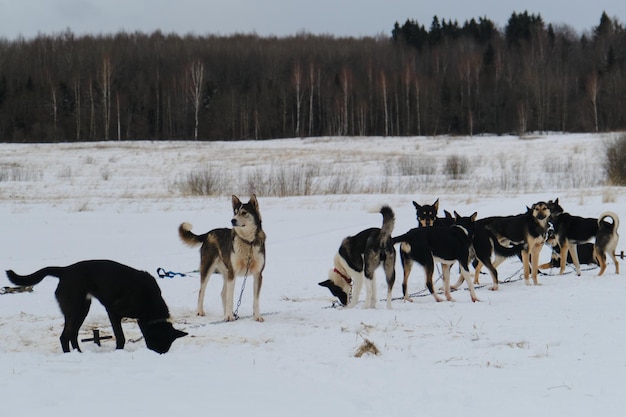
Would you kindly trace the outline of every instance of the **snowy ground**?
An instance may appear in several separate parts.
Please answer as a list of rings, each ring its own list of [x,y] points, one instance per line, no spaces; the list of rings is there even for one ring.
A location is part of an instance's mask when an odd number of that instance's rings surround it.
[[[625,281],[610,263],[606,274],[598,279],[596,269],[586,269],[582,275],[540,275],[541,286],[528,287],[518,280],[521,264],[513,259],[500,266],[500,277],[514,280],[493,293],[484,287],[477,290],[481,303],[472,303],[466,290],[454,293],[457,302],[436,303],[431,296],[417,297],[412,304],[396,300],[389,311],[381,301],[375,310],[330,308],[333,296],[316,283],[325,279],[342,237],[381,223],[380,214],[371,212],[384,202],[395,208],[397,235],[416,225],[412,200],[427,204],[440,197],[440,208],[468,215],[477,210],[479,216],[517,214],[536,201],[559,197],[563,208],[574,214],[593,217],[612,209],[626,222],[626,189],[600,186],[603,136],[559,135],[523,140],[514,137],[444,138],[351,138],[231,143],[119,143],[31,145],[0,144],[0,216],[0,268],[25,274],[48,265],[66,265],[83,259],[108,258],[154,273],[159,267],[192,275],[158,281],[177,327],[191,334],[175,342],[170,352],[160,356],[146,348],[135,322],[123,324],[129,342],[123,351],[115,351],[113,342],[81,343],[84,353],[62,354],[58,339],[64,322],[53,295],[58,280],[48,277],[30,293],[0,295],[0,388],[3,416],[72,415],[123,415],[182,416],[194,413],[275,416],[299,415],[436,416],[619,415],[625,409],[626,357]],[[381,184],[380,176],[392,176],[393,193],[288,197],[259,197],[267,240],[267,263],[261,301],[265,323],[253,322],[251,315],[251,280],[244,293],[239,322],[221,323],[220,276],[212,277],[205,302],[206,317],[196,317],[198,251],[180,244],[176,230],[181,221],[190,221],[198,233],[230,224],[230,194],[207,198],[182,196],[171,185],[185,173],[209,163],[233,173],[233,193],[247,192],[240,179],[246,169],[285,163],[337,163],[364,181]],[[420,161],[442,161],[451,153],[472,158],[471,175],[457,181],[401,178],[389,165],[406,154]],[[80,337],[89,337],[93,328],[111,334],[105,311],[95,302]],[[408,286],[413,293],[424,287],[423,270],[415,266]],[[380,355],[353,356],[367,338],[380,350]],[[386,293],[382,271],[378,271],[379,299]],[[394,297],[401,297],[401,285],[395,284]],[[521,181],[515,170],[521,170],[528,180]],[[2,275],[0,287],[11,284]]]

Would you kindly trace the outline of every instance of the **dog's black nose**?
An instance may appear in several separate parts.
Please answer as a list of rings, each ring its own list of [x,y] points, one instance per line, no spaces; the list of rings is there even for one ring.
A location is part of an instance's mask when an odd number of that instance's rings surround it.
[[[237,221],[236,219],[232,219],[231,222],[232,226],[236,226],[237,225]]]

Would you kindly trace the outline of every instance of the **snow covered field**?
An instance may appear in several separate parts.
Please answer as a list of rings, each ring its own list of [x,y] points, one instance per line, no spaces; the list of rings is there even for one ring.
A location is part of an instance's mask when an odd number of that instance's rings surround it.
[[[157,268],[190,273],[185,277],[157,279],[177,328],[190,332],[162,356],[147,349],[135,322],[125,322],[126,348],[117,352],[112,341],[80,343],[84,353],[62,354],[58,338],[64,322],[53,295],[58,280],[49,276],[30,293],[0,295],[0,388],[3,416],[109,415],[174,416],[202,415],[315,416],[438,416],[619,415],[625,409],[626,359],[622,349],[626,342],[626,281],[610,263],[604,276],[596,277],[597,269],[584,268],[583,275],[540,275],[541,286],[526,286],[519,279],[521,262],[511,259],[499,268],[501,279],[512,279],[496,292],[478,288],[479,303],[472,303],[466,290],[454,292],[455,302],[436,303],[430,295],[415,298],[413,304],[395,300],[391,311],[380,301],[374,310],[330,308],[334,297],[317,283],[325,279],[342,237],[382,223],[376,209],[385,202],[396,211],[396,235],[416,226],[412,200],[426,204],[440,198],[440,208],[468,215],[477,210],[479,216],[518,214],[535,201],[559,198],[563,207],[572,214],[594,217],[609,209],[626,222],[626,188],[602,186],[603,143],[611,136],[555,135],[523,139],[512,137],[438,138],[323,138],[231,143],[136,142],[81,144],[0,144],[0,269],[26,274],[48,265],[66,265],[84,259],[109,258],[155,274]],[[230,194],[235,193],[247,201],[250,181],[283,166],[315,166],[336,176],[349,176],[352,187],[372,192],[279,197],[258,195],[267,237],[267,261],[261,298],[262,324],[252,321],[251,279],[246,287],[239,313],[243,318],[233,323],[221,323],[221,276],[211,278],[205,301],[206,317],[196,317],[198,251],[182,245],[176,231],[182,221],[193,223],[196,233],[230,225]],[[186,196],[175,187],[187,173],[207,167],[224,172],[228,190],[215,197]],[[79,337],[90,338],[93,327],[110,336],[111,332],[104,309],[95,301]],[[467,174],[452,180],[440,170],[451,154],[469,160]],[[423,269],[415,266],[408,286],[412,293],[424,288]],[[354,355],[367,338],[380,350],[380,355]],[[406,176],[406,160],[428,168]],[[401,297],[401,267],[398,261],[394,297]],[[378,295],[384,297],[384,277],[378,270]],[[11,285],[2,273],[0,287]]]

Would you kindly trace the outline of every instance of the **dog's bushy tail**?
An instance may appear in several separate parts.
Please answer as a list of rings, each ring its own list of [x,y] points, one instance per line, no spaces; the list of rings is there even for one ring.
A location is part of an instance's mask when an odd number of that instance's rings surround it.
[[[395,224],[395,215],[393,211],[390,206],[384,205],[380,210],[380,214],[382,215],[383,219],[380,236],[381,241],[388,241],[391,237]]]
[[[619,227],[619,218],[617,214],[613,212],[608,211],[601,214],[598,219],[598,223],[599,229],[604,229],[611,232],[611,233],[616,234]],[[607,218],[611,218],[612,223],[608,223],[603,220]]]
[[[184,222],[179,227],[179,236],[183,243],[189,246],[195,246],[202,243],[206,238],[206,234],[201,235],[197,235],[191,232],[192,226],[190,223]]]
[[[35,272],[29,275],[24,275],[24,276],[16,274],[13,270],[7,270],[6,274],[10,282],[18,286],[33,286],[39,283],[47,276],[51,276],[60,277],[60,267],[46,267]]]

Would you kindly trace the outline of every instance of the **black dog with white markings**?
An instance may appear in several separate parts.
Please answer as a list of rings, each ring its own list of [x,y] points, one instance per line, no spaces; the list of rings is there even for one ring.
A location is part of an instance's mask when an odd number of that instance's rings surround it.
[[[474,224],[477,213],[469,217],[462,217],[455,211],[455,225],[448,227],[440,227],[436,226],[415,228],[402,235],[393,238],[393,244],[400,243],[400,253],[404,272],[403,285],[404,299],[410,301],[407,289],[407,284],[413,262],[417,262],[423,266],[426,277],[426,286],[437,302],[443,301],[435,292],[433,286],[434,263],[442,263],[445,296],[448,301],[453,301],[450,291],[450,266],[458,261],[461,270],[461,274],[468,286],[472,301],[478,301],[472,281],[469,275],[468,265],[474,232]]]
[[[39,283],[47,276],[54,276],[60,279],[55,294],[61,310],[65,317],[65,324],[60,340],[64,352],[70,352],[70,345],[79,352],[78,337],[79,330],[87,315],[91,304],[91,297],[98,299],[106,309],[113,328],[117,349],[124,349],[125,339],[122,329],[121,322],[123,317],[136,319],[149,349],[161,354],[168,352],[173,341],[188,334],[175,329],[169,321],[169,310],[161,295],[159,286],[150,274],[110,260],[87,260],[64,267],[47,267],[26,276],[21,276],[10,270],[5,272],[12,283],[19,286],[32,286]]]

